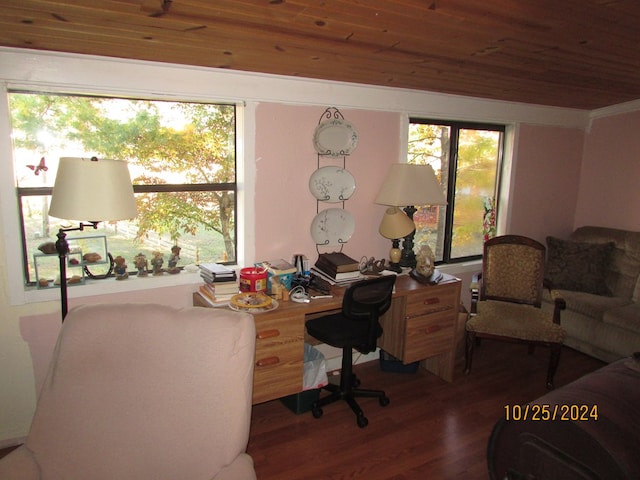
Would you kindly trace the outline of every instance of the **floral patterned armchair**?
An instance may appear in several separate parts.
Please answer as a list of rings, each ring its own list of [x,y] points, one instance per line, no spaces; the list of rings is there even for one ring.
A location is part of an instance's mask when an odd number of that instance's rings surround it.
[[[558,365],[561,348],[566,333],[560,325],[560,308],[553,314],[542,312],[541,305],[545,259],[545,246],[534,240],[518,235],[503,235],[487,240],[484,246],[483,267],[482,272],[472,284],[472,297],[471,314],[466,326],[466,352],[465,373],[469,375],[475,346],[482,337],[528,344],[530,354],[538,343],[550,347],[550,359],[547,377],[547,388],[553,388],[553,379]]]

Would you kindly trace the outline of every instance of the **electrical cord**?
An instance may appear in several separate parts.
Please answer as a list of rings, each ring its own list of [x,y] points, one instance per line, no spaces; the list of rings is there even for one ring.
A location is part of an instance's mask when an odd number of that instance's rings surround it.
[[[310,298],[304,287],[300,286],[295,286],[297,287],[292,288],[289,294],[289,297],[291,301],[299,303],[310,303]]]

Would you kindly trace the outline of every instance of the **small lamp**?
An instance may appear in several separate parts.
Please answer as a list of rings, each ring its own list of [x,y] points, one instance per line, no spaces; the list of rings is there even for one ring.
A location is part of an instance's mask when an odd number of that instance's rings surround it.
[[[67,290],[66,265],[69,245],[66,239],[66,231],[83,231],[85,227],[97,228],[99,222],[121,220],[133,218],[138,214],[128,167],[125,161],[95,158],[62,157],[59,164],[53,190],[49,215],[61,219],[79,221],[79,226],[71,228],[60,228],[57,235],[56,250],[59,255],[62,322],[67,315]]]
[[[413,220],[413,215],[417,210],[415,205],[446,205],[446,198],[431,166],[427,165],[416,165],[404,163],[390,165],[387,175],[375,200],[377,204],[399,207],[403,207],[409,219]],[[416,257],[413,251],[415,228],[404,237],[400,266],[414,268],[416,264]]]
[[[399,240],[415,230],[414,222],[404,213],[397,207],[388,207],[379,226],[379,233],[384,237],[392,240],[392,247],[389,252],[390,264],[388,269],[397,272],[403,271],[400,266],[401,252],[399,245]]]

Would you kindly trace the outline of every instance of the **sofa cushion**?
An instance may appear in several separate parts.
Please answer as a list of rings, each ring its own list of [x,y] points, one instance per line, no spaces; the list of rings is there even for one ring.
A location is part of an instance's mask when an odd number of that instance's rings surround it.
[[[562,298],[566,303],[566,309],[570,310],[595,319],[602,320],[605,312],[610,309],[628,305],[632,302],[628,299],[619,297],[604,296],[583,292],[554,289],[550,291],[543,291],[543,300],[549,301],[553,302],[556,298]]]
[[[640,333],[640,305],[633,303],[632,304],[607,310],[602,317],[604,322],[636,333]]]
[[[610,295],[611,293],[605,282],[605,275],[615,243],[611,242],[599,244],[579,242],[564,240],[549,236],[546,240],[547,244],[547,255],[546,276],[551,282],[554,288],[565,290],[585,292],[600,295]]]
[[[605,281],[613,296],[631,298],[635,301],[640,301],[640,285],[638,281],[640,273],[640,232],[593,226],[581,226],[570,235],[570,239],[579,242],[595,243],[599,244],[613,242],[615,246],[605,277]]]

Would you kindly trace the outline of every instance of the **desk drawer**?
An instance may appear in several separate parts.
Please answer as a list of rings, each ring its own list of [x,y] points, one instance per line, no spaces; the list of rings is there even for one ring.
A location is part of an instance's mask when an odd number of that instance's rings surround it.
[[[457,294],[449,289],[444,290],[439,288],[433,288],[426,292],[409,296],[407,297],[406,312],[407,317],[419,316],[439,313],[442,312],[451,312],[456,306],[459,300]]]
[[[302,319],[290,317],[282,317],[278,318],[270,315],[262,317],[259,313],[255,317],[256,323],[256,351],[254,368],[253,403],[258,403],[298,392],[302,389],[303,363],[304,359],[303,332],[301,325]]]
[[[453,348],[455,325],[450,310],[441,312],[407,318],[404,354],[403,359],[404,363],[409,363],[437,355],[449,351]]]

